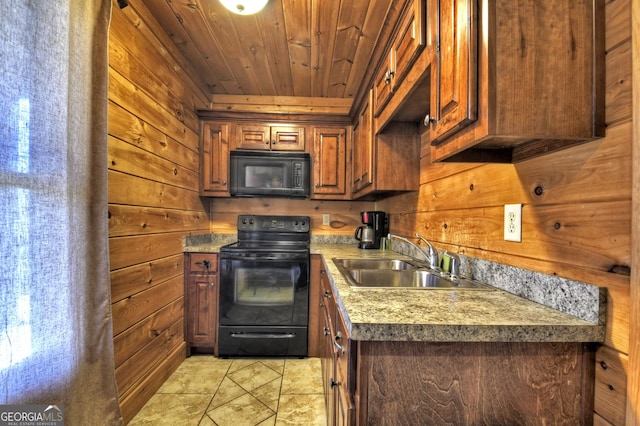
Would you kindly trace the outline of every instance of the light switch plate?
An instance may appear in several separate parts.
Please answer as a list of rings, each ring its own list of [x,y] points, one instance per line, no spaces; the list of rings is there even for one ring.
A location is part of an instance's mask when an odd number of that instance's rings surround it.
[[[522,236],[522,204],[506,204],[504,207],[504,240],[506,241],[521,242]]]
[[[323,225],[330,225],[331,221],[330,216],[330,214],[323,214]]]

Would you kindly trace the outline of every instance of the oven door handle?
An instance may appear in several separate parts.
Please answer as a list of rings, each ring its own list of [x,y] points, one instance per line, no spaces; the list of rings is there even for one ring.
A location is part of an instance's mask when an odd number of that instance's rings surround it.
[[[252,339],[261,338],[281,339],[288,338],[293,338],[297,335],[294,333],[277,333],[263,332],[265,333],[257,332],[233,332],[229,335],[234,338]]]
[[[253,260],[280,261],[303,260],[309,259],[307,255],[299,254],[301,255],[293,254],[288,254],[284,256],[278,256],[268,255],[264,256],[248,255],[237,255],[221,254],[221,260]]]

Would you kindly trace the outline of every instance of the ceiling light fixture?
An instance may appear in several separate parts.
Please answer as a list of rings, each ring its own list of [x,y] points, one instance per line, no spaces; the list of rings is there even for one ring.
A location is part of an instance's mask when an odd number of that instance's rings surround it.
[[[234,13],[241,15],[250,15],[258,12],[263,9],[266,4],[267,4],[268,0],[220,0],[224,7]]]

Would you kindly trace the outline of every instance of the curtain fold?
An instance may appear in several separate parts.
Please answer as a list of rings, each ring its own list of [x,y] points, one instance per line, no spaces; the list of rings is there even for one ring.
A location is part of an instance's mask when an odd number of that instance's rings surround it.
[[[0,280],[0,404],[47,404],[63,406],[65,425],[122,424],[115,379],[110,302],[107,202],[107,148],[108,30],[112,4],[110,0],[74,0],[63,2],[28,1],[4,4],[0,18]]]

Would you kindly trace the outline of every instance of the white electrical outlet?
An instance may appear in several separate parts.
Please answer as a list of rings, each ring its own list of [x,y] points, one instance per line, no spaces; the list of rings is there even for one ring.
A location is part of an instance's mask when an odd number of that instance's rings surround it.
[[[504,207],[504,240],[507,241],[521,242],[522,236],[522,204],[506,204]]]
[[[330,214],[323,214],[323,225],[330,225],[331,220],[330,218]]]

